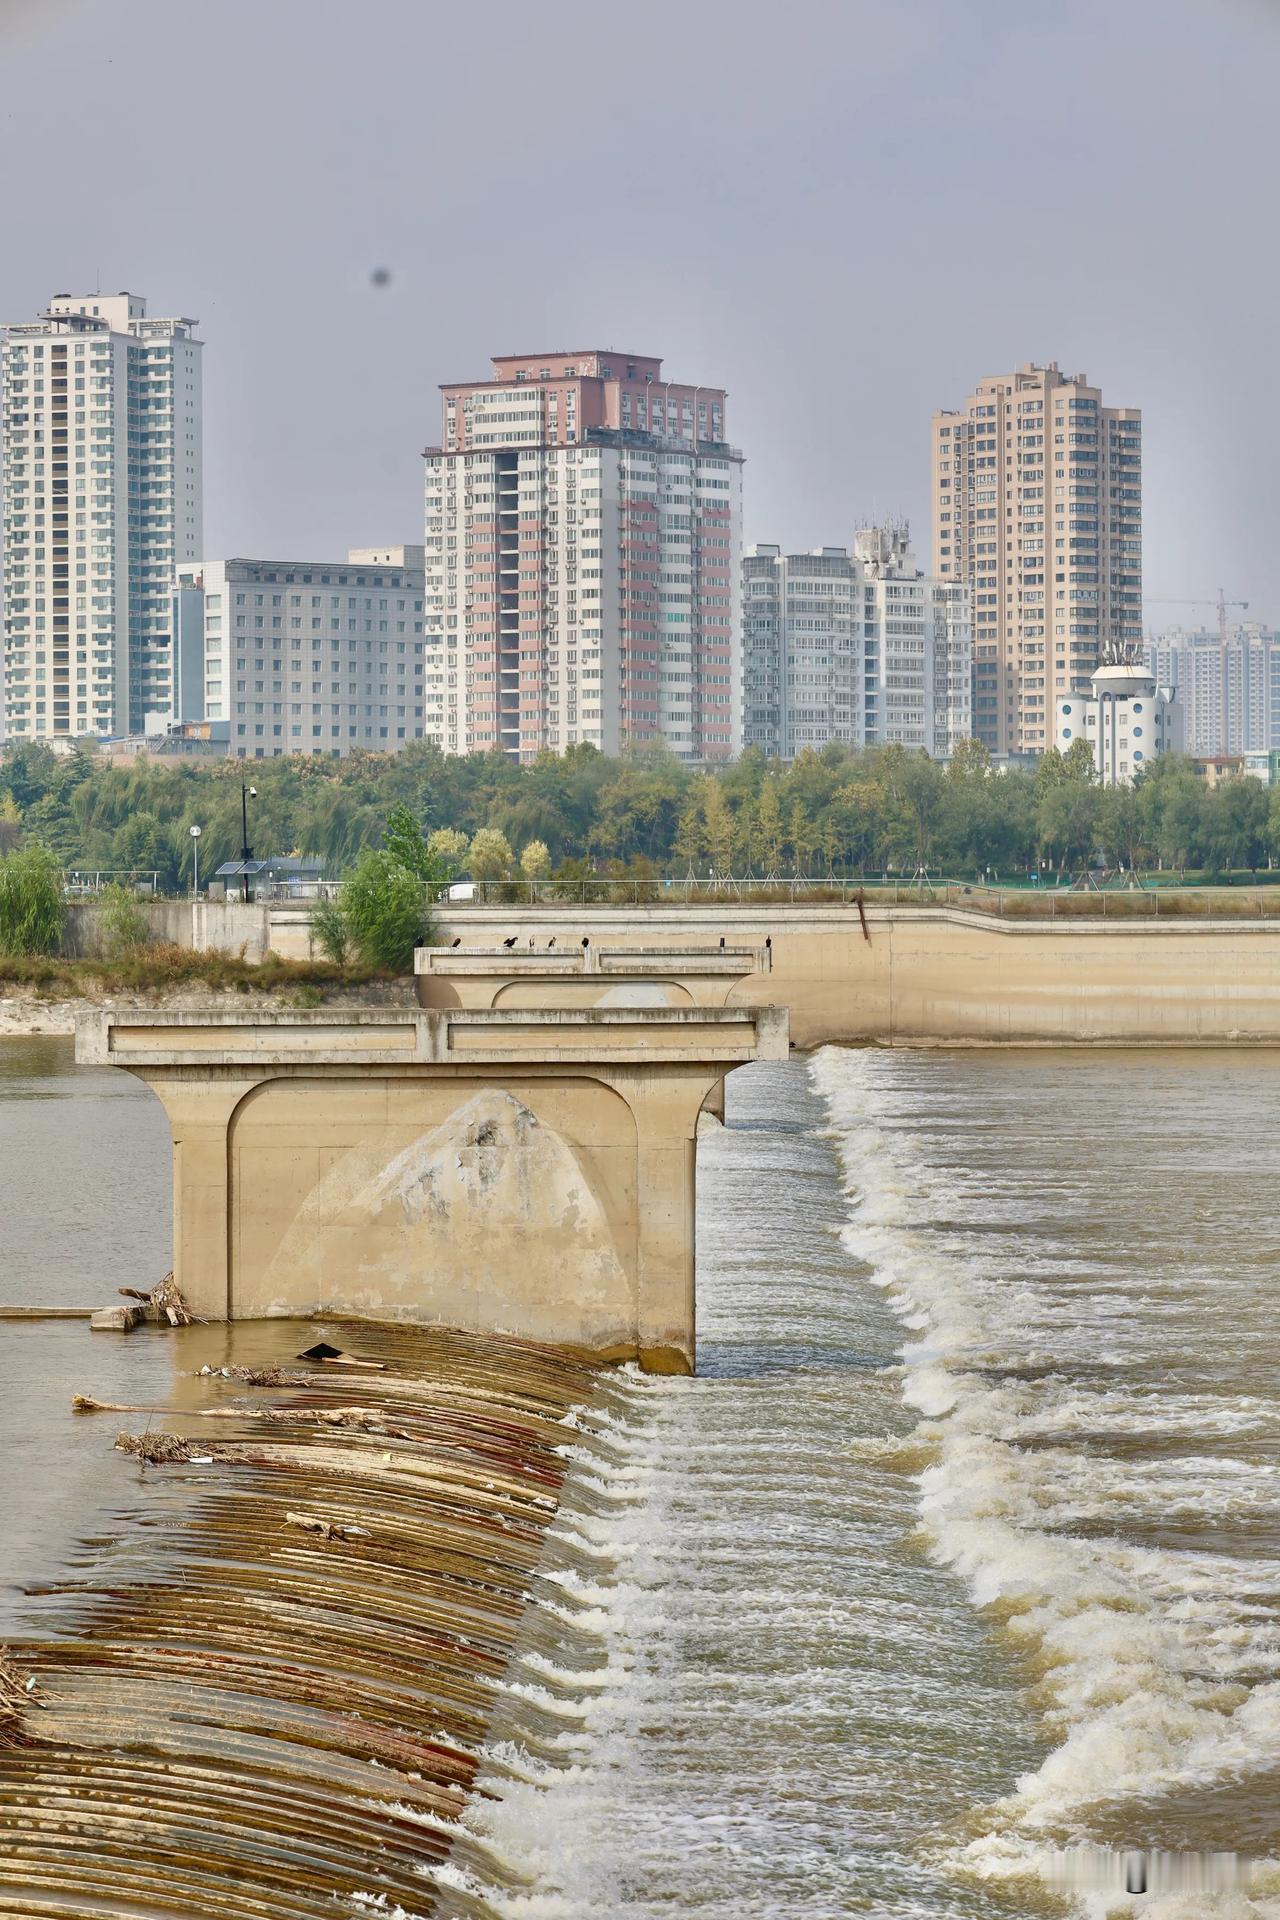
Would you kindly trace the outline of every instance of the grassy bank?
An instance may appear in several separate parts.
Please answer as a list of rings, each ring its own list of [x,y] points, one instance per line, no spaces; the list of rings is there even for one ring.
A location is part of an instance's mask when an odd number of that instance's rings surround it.
[[[260,963],[215,949],[199,951],[168,944],[142,946],[116,958],[0,955],[0,995],[7,990],[42,999],[102,999],[114,993],[168,993],[194,988],[251,994],[297,992],[317,1004],[341,990],[390,980],[393,976],[359,965],[340,966],[321,960],[287,960],[270,953]]]

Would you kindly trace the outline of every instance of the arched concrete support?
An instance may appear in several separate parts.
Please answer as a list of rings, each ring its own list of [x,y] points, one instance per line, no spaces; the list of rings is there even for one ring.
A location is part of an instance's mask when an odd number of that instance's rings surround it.
[[[167,1107],[174,1142],[176,1279],[194,1314],[211,1320],[323,1313],[451,1324],[576,1345],[601,1358],[634,1358],[653,1371],[691,1371],[694,1361],[694,1160],[698,1113],[734,1065],[787,1055],[786,1011],[617,1006],[595,1009],[439,1011],[366,1009],[264,1016],[251,1013],[87,1014],[78,1025],[77,1059],[123,1067],[149,1083]]]
[[[710,944],[706,946],[647,944],[583,945],[568,935],[561,945],[472,946],[421,948],[414,954],[419,1004],[439,1008],[467,1008],[628,1005],[672,1005],[723,1006],[740,983],[771,970],[771,948],[763,944]]]

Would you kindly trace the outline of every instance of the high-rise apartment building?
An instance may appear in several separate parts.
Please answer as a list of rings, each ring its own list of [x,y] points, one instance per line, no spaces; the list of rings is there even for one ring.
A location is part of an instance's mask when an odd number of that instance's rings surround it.
[[[836,740],[854,746],[897,743],[945,759],[971,731],[971,648],[966,591],[961,584],[925,576],[916,567],[906,524],[860,529],[852,551],[832,546],[790,556],[774,545],[757,545],[744,557],[742,607],[744,702],[744,741],[784,760]]]
[[[854,556],[863,594],[865,744],[899,744],[924,749],[934,758],[947,759],[957,744],[971,736],[972,641],[966,588],[959,582],[924,575],[916,566],[906,522],[860,529],[855,537]]]
[[[1234,755],[1280,749],[1280,634],[1256,622],[1240,622],[1227,627],[1225,648],[1219,631],[1172,629],[1148,638],[1145,649],[1146,664],[1157,679],[1175,688],[1185,716],[1185,751],[1197,756]]]
[[[724,390],[667,380],[660,359],[593,350],[495,357],[490,380],[443,387],[443,444],[426,452],[427,731],[448,753],[496,749],[522,761],[585,742],[611,753],[628,743],[663,741],[684,761],[710,765],[733,757],[742,743],[738,621],[742,456],[727,441]]]
[[[960,411],[939,411],[933,421],[934,572],[969,588],[973,626],[973,734],[997,754],[1042,752],[1054,741],[1053,704],[1056,696],[1087,693],[1099,662],[1132,652],[1141,644],[1142,468],[1140,411],[1104,406],[1101,393],[1080,375],[1066,377],[1053,362],[983,379]]]
[[[410,546],[351,550],[347,563],[239,559],[200,561],[179,569],[173,591],[178,693],[174,720],[227,722],[232,757],[259,759],[298,753],[344,756],[354,751],[395,752],[424,735],[422,549]]]
[[[790,760],[806,747],[818,748],[833,740],[859,746],[863,739],[863,641],[861,584],[846,548],[828,547],[787,555],[777,545],[753,546],[744,557],[742,591],[742,651],[744,691],[744,744],[760,746],[767,756]]]
[[[148,318],[143,299],[128,294],[55,297],[40,319],[6,326],[0,358],[3,408],[5,713],[11,739],[142,733],[147,717],[173,712],[172,584],[176,567],[199,553],[202,536],[201,455],[201,347],[189,318]]]

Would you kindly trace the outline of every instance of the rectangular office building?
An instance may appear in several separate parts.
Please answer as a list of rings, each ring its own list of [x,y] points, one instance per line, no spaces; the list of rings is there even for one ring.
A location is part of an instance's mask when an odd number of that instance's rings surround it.
[[[294,753],[340,756],[356,751],[394,752],[424,735],[423,554],[418,546],[353,550],[347,562],[302,562],[237,559],[198,562],[179,570],[173,590],[178,690],[174,721],[227,721],[232,756],[257,760]]]

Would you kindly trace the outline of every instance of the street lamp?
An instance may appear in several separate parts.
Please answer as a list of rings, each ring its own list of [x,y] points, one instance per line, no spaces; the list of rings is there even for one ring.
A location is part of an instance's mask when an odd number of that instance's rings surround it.
[[[248,840],[247,817],[247,798],[257,798],[257,789],[242,782],[242,894],[244,902],[248,904],[249,888],[248,863],[252,857],[252,849]]]
[[[199,871],[198,866],[199,844],[202,828],[197,824],[193,824],[189,830],[193,846],[193,899],[199,897]]]

